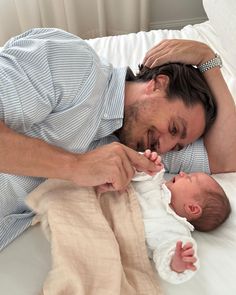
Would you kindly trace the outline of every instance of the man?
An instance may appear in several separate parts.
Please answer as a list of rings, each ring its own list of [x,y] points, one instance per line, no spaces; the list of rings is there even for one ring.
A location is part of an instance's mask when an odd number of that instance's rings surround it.
[[[164,64],[168,62],[177,62],[195,65],[199,67],[217,103],[217,118],[213,125],[204,137],[204,143],[207,153],[206,161],[209,162],[209,172],[213,173],[230,172],[236,171],[236,117],[236,108],[234,100],[224,80],[220,70],[222,64],[219,56],[212,51],[206,44],[195,41],[187,40],[164,40],[149,50],[142,63],[147,67],[153,67]],[[203,167],[199,166],[199,171],[203,171]],[[175,157],[172,153],[169,158]]]
[[[126,188],[134,173],[134,168],[153,174],[160,168],[127,146],[112,142],[118,139],[113,134],[118,130],[122,139],[123,112],[139,101],[151,100],[143,117],[137,119],[141,128],[144,121],[150,121],[150,113],[153,119],[145,135],[138,138],[139,128],[132,132],[135,144],[130,147],[142,148],[156,146],[158,152],[165,152],[173,148],[186,145],[200,137],[205,129],[205,113],[201,102],[188,107],[178,99],[169,103],[165,97],[165,88],[169,80],[163,75],[158,78],[142,83],[129,82],[125,83],[126,69],[112,69],[110,64],[102,63],[93,51],[85,42],[70,34],[55,29],[35,29],[10,40],[3,49],[0,55],[1,82],[0,87],[0,117],[2,121],[0,128],[1,135],[0,152],[1,187],[0,224],[1,230],[0,247],[3,247],[26,228],[31,222],[32,214],[24,203],[25,196],[46,178],[57,178],[71,180],[82,186],[99,186],[104,190],[120,190]],[[161,143],[161,137],[154,132],[155,128],[164,135],[174,133],[171,137],[167,135],[165,145]],[[159,145],[165,148],[159,149]]]

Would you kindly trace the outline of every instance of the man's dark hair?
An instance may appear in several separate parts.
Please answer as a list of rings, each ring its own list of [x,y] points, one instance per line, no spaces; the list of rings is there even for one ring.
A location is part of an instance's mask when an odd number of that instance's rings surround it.
[[[169,77],[169,82],[166,91],[166,98],[169,100],[177,99],[181,99],[187,107],[190,107],[200,103],[204,106],[205,116],[206,123],[204,133],[208,130],[215,120],[217,112],[217,108],[215,100],[203,76],[198,69],[191,65],[187,65],[176,63],[170,63],[155,67],[151,69],[143,66],[139,66],[139,72],[135,75],[129,67],[127,70],[126,81],[145,82],[153,79],[159,75],[165,75]]]

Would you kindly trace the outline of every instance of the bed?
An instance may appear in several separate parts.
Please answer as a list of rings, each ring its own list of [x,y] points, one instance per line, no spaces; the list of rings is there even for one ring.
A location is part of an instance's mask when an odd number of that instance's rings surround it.
[[[97,52],[101,56],[107,59],[116,66],[124,66],[128,65],[135,71],[147,50],[155,44],[164,39],[176,38],[193,39],[207,43],[222,56],[223,64],[222,72],[236,102],[236,42],[234,37],[236,29],[236,1],[203,0],[205,10],[208,16],[209,20],[203,23],[187,26],[180,30],[160,30],[124,35],[91,39],[87,41]],[[224,188],[231,202],[232,208],[232,214],[225,224],[213,232],[209,233],[194,232],[194,236],[198,244],[198,252],[201,263],[201,267],[198,273],[189,281],[177,286],[161,281],[163,293],[167,295],[213,295],[231,295],[236,294],[236,285],[235,281],[236,267],[236,173],[213,175]],[[35,295],[39,292],[51,266],[50,245],[44,236],[39,225],[30,228],[16,240],[0,253],[0,294],[15,295]]]

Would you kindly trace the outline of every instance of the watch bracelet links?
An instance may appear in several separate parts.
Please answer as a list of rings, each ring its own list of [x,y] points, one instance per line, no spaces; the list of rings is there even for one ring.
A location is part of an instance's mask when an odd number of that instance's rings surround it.
[[[206,71],[216,67],[220,67],[221,69],[222,65],[222,61],[219,55],[216,53],[214,58],[211,59],[204,63],[199,66],[198,67],[199,71],[202,73]]]

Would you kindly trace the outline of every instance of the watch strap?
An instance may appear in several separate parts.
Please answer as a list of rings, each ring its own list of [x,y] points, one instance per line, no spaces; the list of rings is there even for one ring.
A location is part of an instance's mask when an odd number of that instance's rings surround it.
[[[221,69],[222,65],[222,61],[220,56],[216,53],[214,58],[211,59],[204,63],[199,66],[198,67],[199,71],[202,73],[206,71],[216,67],[220,67]]]

